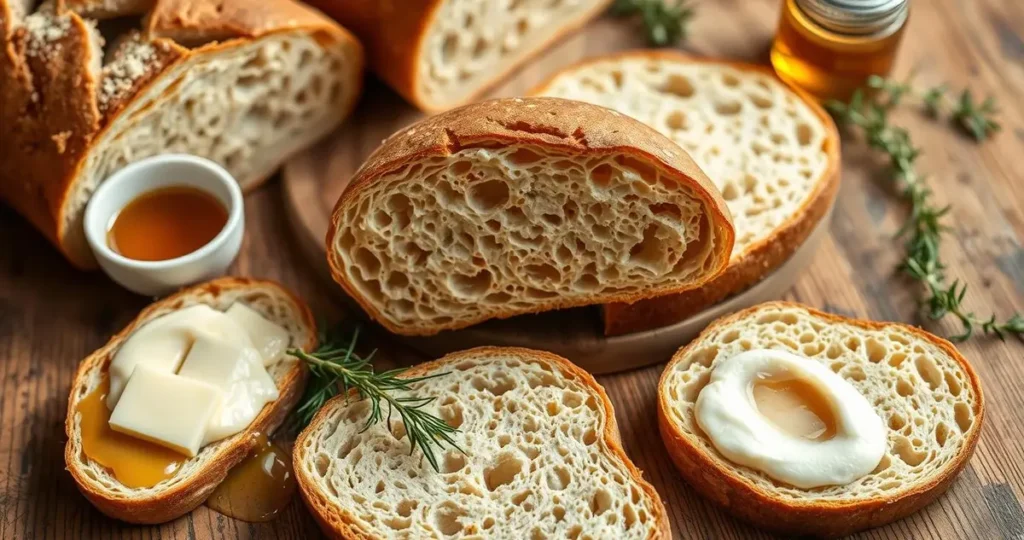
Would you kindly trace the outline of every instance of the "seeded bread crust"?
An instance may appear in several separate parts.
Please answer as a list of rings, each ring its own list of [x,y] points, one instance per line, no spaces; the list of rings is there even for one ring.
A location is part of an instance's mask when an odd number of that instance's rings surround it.
[[[636,301],[671,286],[673,290],[697,288],[723,270],[732,249],[734,234],[729,211],[719,192],[683,150],[656,131],[630,118],[605,108],[558,98],[507,98],[476,103],[428,118],[390,137],[361,166],[335,206],[326,239],[328,258],[334,280],[376,320],[397,334],[428,335],[442,330],[460,328],[494,317],[502,318],[522,314],[596,303],[609,300]],[[374,193],[382,179],[397,171],[443,159],[468,149],[505,149],[519,147],[548,151],[580,165],[592,158],[618,156],[642,162],[644,167],[658,171],[659,178],[676,189],[680,187],[698,201],[712,243],[704,267],[683,284],[651,283],[652,293],[636,284],[627,292],[598,292],[571,298],[555,296],[525,307],[508,304],[492,316],[441,323],[419,321],[415,324],[400,324],[385,314],[379,306],[356,286],[338,242],[352,224],[345,219],[364,219],[361,213],[348,217],[352,205],[366,206],[357,200],[365,193]],[[417,183],[424,180],[414,176],[402,182]]]
[[[99,510],[110,517],[131,523],[154,524],[169,521],[186,514],[202,503],[224,479],[230,469],[244,459],[257,445],[256,433],[271,435],[282,423],[303,392],[307,371],[299,361],[282,360],[268,368],[279,391],[279,397],[265,407],[244,431],[204,447],[197,456],[187,460],[174,476],[150,488],[128,488],[116,480],[107,469],[89,459],[82,447],[77,404],[101,383],[118,348],[133,331],[154,318],[185,307],[201,303],[223,310],[236,301],[242,301],[265,317],[289,330],[294,346],[310,352],[316,347],[317,335],[312,313],[302,301],[276,282],[230,277],[219,279],[184,290],[147,307],[129,325],[81,362],[71,385],[65,429],[68,439],[65,450],[66,465],[81,493]]]
[[[604,390],[592,375],[563,358],[548,352],[517,348],[481,347],[447,355],[441,359],[414,366],[401,375],[407,378],[425,376],[445,372],[449,374],[433,380],[441,384],[455,379],[462,370],[480,369],[500,357],[519,363],[542,365],[541,377],[554,376],[575,387],[582,387],[597,400],[592,410],[587,404],[578,415],[590,414],[591,410],[602,417],[604,426],[601,451],[616,464],[616,470],[628,475],[628,484],[641,490],[633,495],[632,504],[648,513],[644,522],[632,524],[645,533],[639,536],[651,540],[672,538],[666,511],[659,496],[628,457],[623,448],[612,404]],[[337,424],[351,421],[348,417],[360,406],[359,400],[346,401],[345,396],[337,396],[325,404],[296,440],[293,461],[300,492],[308,508],[326,535],[331,538],[355,540],[374,540],[386,538],[418,538],[407,531],[380,528],[380,518],[375,529],[357,516],[375,512],[385,519],[388,512],[375,505],[370,508],[368,499],[374,498],[375,493],[357,493],[366,503],[366,508],[341,506],[324,487],[324,480],[317,478],[317,462],[325,450],[321,445],[332,429],[340,429]],[[486,537],[515,539],[531,537],[533,526],[559,526],[537,501],[536,514],[525,529],[514,528],[510,523],[495,522],[489,530],[459,523],[464,535],[473,531]],[[481,485],[481,480],[467,474],[431,470],[417,449],[412,456],[404,449],[399,456],[416,470],[422,468],[421,475],[463,476],[464,480],[480,489],[490,489],[493,500],[502,501],[510,497],[507,488]],[[551,412],[542,412],[543,403],[521,405],[514,409],[505,403],[509,397],[489,395],[486,390],[479,397],[494,399],[494,407],[505,406],[509,411],[502,414],[512,416],[526,412],[547,415]],[[378,437],[391,437],[394,431],[387,431],[379,424],[366,433],[365,450],[360,459],[374,459]],[[453,413],[449,409],[434,412],[450,423],[453,414],[462,422],[462,413]],[[509,449],[519,443],[529,433],[515,432],[510,434]],[[443,494],[438,494],[435,500],[423,500],[417,502],[432,507],[437,503],[443,506],[446,501]],[[617,538],[635,538],[637,531],[627,527],[631,534],[619,530]],[[542,482],[535,487],[552,495],[559,493]],[[569,507],[562,510],[567,520],[577,518]],[[410,473],[407,484],[430,481],[416,479]],[[467,419],[461,428],[470,430],[473,420]],[[578,533],[594,535],[595,531],[577,528]],[[467,516],[467,521],[482,521],[482,516]],[[485,384],[502,385],[502,381],[491,379]],[[588,483],[586,478],[572,478],[572,482]],[[502,366],[502,372],[524,368]],[[606,523],[622,525],[624,520],[610,520]],[[445,408],[455,406],[455,402],[446,400]],[[463,463],[460,470],[472,468],[472,464]],[[524,464],[519,475],[529,475]],[[468,433],[466,437],[480,437],[485,435]],[[463,462],[473,460],[473,455],[469,454]],[[562,500],[567,507],[575,501]],[[577,473],[578,465],[568,467]],[[357,443],[352,453],[361,448]],[[394,444],[406,445],[404,440]]]
[[[699,337],[675,354],[660,377],[658,393],[659,428],[666,447],[679,472],[697,491],[737,517],[762,528],[787,534],[837,537],[889,523],[919,511],[945,492],[969,461],[981,433],[985,406],[980,380],[967,360],[947,341],[913,326],[847,318],[789,302],[768,302],[714,321]],[[850,484],[805,490],[781,484],[757,471],[733,464],[717,452],[701,430],[692,428],[693,405],[714,364],[738,345],[754,348],[781,348],[825,362],[870,399],[889,430],[887,452],[874,472]],[[806,326],[810,336],[834,328],[839,329],[832,341],[796,341],[787,332],[793,325]],[[886,409],[891,403],[908,404],[918,399],[932,401],[935,406],[947,409],[940,412],[909,409]],[[935,393],[947,393],[952,401],[936,400]],[[888,345],[881,341],[886,334],[893,337]],[[771,327],[780,323],[780,333]],[[917,409],[930,406],[924,401]]]

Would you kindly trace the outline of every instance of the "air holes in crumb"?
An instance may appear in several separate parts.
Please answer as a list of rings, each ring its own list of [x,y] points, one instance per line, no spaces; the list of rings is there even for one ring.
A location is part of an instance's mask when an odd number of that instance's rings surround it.
[[[470,186],[467,192],[466,197],[469,207],[478,213],[482,214],[486,214],[502,208],[508,202],[510,194],[509,189],[506,183],[500,180],[488,180],[490,181],[480,182]]]
[[[739,331],[734,329],[729,331],[724,335],[722,337],[722,342],[726,344],[732,343],[734,341],[739,338]]]
[[[929,386],[932,391],[936,389],[942,384],[942,374],[932,360],[922,355],[917,357],[914,364],[917,371],[921,377]]]
[[[726,73],[722,75],[722,83],[727,87],[737,87],[740,83],[739,79],[734,75],[730,73]]]
[[[574,283],[574,288],[583,291],[591,291],[598,288],[600,284],[596,277],[591,274],[584,274],[577,279]]]
[[[973,420],[973,414],[969,407],[966,403],[961,402],[954,405],[954,416],[959,429],[962,433],[966,433],[971,427]]]
[[[471,163],[467,161],[456,161],[451,167],[452,172],[456,175],[461,176],[470,171],[472,167]]]
[[[897,380],[896,387],[897,394],[903,397],[906,397],[914,393],[913,386],[905,379],[901,378]]]
[[[939,423],[936,428],[935,433],[935,437],[936,443],[940,446],[945,446],[949,435],[949,429],[945,423]]]
[[[693,96],[694,92],[694,88],[691,82],[685,76],[675,75],[670,75],[666,82],[660,87],[661,91],[685,98]]]
[[[564,519],[565,515],[565,507],[557,506],[552,509],[552,514],[556,521],[556,522],[560,522]]]
[[[556,466],[547,472],[546,478],[548,487],[554,490],[563,490],[568,486],[571,480],[571,476],[569,472],[565,467],[560,466]]]
[[[606,189],[611,185],[611,178],[613,170],[611,166],[607,163],[603,163],[592,169],[589,178],[594,185],[601,188]]]
[[[723,116],[730,116],[738,114],[741,110],[742,106],[741,102],[732,101],[727,102],[719,102],[714,105],[715,112]]]
[[[590,507],[592,514],[596,516],[602,514],[611,508],[612,504],[612,497],[610,493],[603,489],[598,489],[591,498]]]
[[[533,264],[523,267],[526,278],[534,281],[545,282],[557,282],[561,280],[561,276],[560,271],[551,265],[545,263],[543,264]]]
[[[669,128],[675,130],[685,130],[687,127],[687,117],[682,111],[674,111],[667,116],[666,123]]]
[[[946,372],[944,376],[946,383],[948,389],[953,396],[959,396],[962,390],[962,387],[959,381],[952,373]]]
[[[484,295],[489,289],[492,282],[492,275],[487,269],[483,269],[473,276],[468,276],[460,274],[454,274],[448,277],[448,286],[455,295],[459,297],[472,299]]]
[[[914,467],[922,463],[927,456],[926,452],[917,451],[906,437],[900,436],[896,436],[893,448],[896,453],[900,458],[904,462],[912,467]]]
[[[446,35],[441,47],[441,59],[443,63],[448,64],[452,59],[456,52],[458,45],[458,38],[457,34],[451,33]]]
[[[374,253],[365,248],[360,248],[354,253],[353,258],[356,265],[362,272],[364,277],[368,279],[376,277],[381,267],[381,263]]]
[[[698,363],[705,367],[710,367],[715,358],[717,357],[719,350],[717,346],[712,346],[700,349],[694,353],[694,358],[693,362]]]
[[[510,484],[521,471],[524,463],[516,456],[511,454],[502,454],[498,459],[494,466],[484,470],[485,483],[489,491],[493,491],[504,485]]]
[[[589,446],[595,443],[597,438],[596,432],[592,429],[588,429],[584,434],[582,439],[585,445]]]
[[[798,143],[802,146],[809,146],[812,141],[812,131],[810,125],[803,123],[799,123],[796,128],[796,135]]]
[[[894,352],[891,356],[888,363],[891,367],[899,368],[903,361],[907,358],[906,354],[898,352]]]
[[[450,473],[459,471],[465,466],[466,462],[465,456],[458,452],[447,452],[445,456],[442,468],[442,473]]]
[[[868,359],[873,363],[879,363],[887,356],[887,350],[885,345],[873,338],[869,338],[866,345],[867,349]]]
[[[509,161],[517,165],[522,165],[534,163],[541,160],[542,156],[537,153],[525,148],[520,148],[510,155],[508,157]]]
[[[465,516],[465,512],[454,504],[449,502],[446,502],[439,505],[434,513],[434,521],[437,528],[444,536],[452,536],[457,534],[462,531],[462,526],[459,522],[459,519]]]
[[[549,401],[546,405],[545,409],[549,416],[555,416],[561,411],[561,407],[559,403],[553,401]]]

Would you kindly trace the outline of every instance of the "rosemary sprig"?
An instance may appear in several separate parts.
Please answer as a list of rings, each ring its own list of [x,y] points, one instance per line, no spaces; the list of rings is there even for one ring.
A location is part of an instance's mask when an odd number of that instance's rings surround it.
[[[885,153],[888,157],[893,179],[900,188],[902,197],[910,204],[910,215],[896,236],[905,238],[905,259],[899,268],[907,275],[923,284],[927,293],[922,304],[928,317],[936,321],[948,315],[958,317],[964,332],[953,337],[956,342],[970,338],[976,327],[980,326],[985,334],[1004,339],[1006,334],[1024,336],[1024,318],[1018,313],[1000,323],[993,315],[987,319],[980,318],[962,306],[968,286],[955,279],[947,285],[945,272],[946,268],[940,257],[939,245],[943,234],[950,229],[942,221],[949,211],[949,207],[938,207],[932,199],[932,192],[925,183],[925,177],[917,172],[914,164],[921,151],[914,146],[906,129],[890,124],[887,113],[909,92],[909,85],[894,86],[878,77],[868,83],[875,88],[884,88],[887,92],[879,99],[867,99],[863,91],[857,90],[848,103],[833,100],[825,104],[840,125],[853,126],[862,128],[869,146]],[[925,103],[939,102],[933,95],[941,95],[940,90],[925,92]],[[993,131],[986,127],[978,140],[988,137]],[[987,120],[989,126],[998,124]]]
[[[947,86],[941,85],[927,88],[922,92],[915,89],[910,80],[903,82],[894,81],[878,76],[871,76],[867,82],[868,87],[876,91],[873,101],[888,110],[900,104],[904,97],[911,96],[919,98],[926,114],[934,118],[947,114],[951,122],[962,132],[973,137],[978,143],[985,140],[1000,130],[1001,126],[993,117],[999,112],[993,97],[988,97],[979,103],[975,101],[970,89],[964,89],[957,98],[950,100]]]
[[[400,394],[412,391],[412,384],[445,375],[441,373],[421,377],[401,378],[402,369],[375,372],[371,364],[375,351],[362,358],[354,351],[359,332],[357,327],[348,340],[336,335],[322,335],[319,348],[310,354],[298,349],[290,349],[287,353],[306,363],[310,371],[311,379],[301,402],[294,414],[299,426],[306,426],[327,400],[341,392],[347,397],[353,393],[360,399],[370,399],[370,414],[360,432],[383,420],[390,431],[392,414],[397,413],[401,419],[410,442],[410,455],[418,446],[435,471],[439,469],[437,459],[433,452],[435,445],[439,450],[446,445],[462,451],[451,435],[459,431],[440,418],[426,411],[425,407],[434,401],[434,397],[418,397]]]
[[[649,43],[661,47],[675,44],[685,39],[687,35],[687,24],[694,15],[694,8],[688,5],[685,0],[616,0],[611,9],[612,14],[618,16],[630,16],[641,15]]]

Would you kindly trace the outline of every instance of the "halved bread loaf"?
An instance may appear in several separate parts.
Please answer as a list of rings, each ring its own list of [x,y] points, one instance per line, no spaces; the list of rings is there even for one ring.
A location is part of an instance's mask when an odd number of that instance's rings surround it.
[[[638,51],[594,59],[561,72],[532,93],[580,100],[612,108],[654,127],[686,150],[722,193],[732,214],[736,230],[736,241],[728,268],[718,278],[697,290],[625,304],[606,304],[603,313],[606,335],[615,335],[657,328],[686,319],[763,279],[792,255],[827,212],[837,194],[839,179],[839,136],[831,119],[812,97],[781,82],[767,67],[693,58],[678,53],[661,51]]]
[[[818,311],[798,304],[772,301],[714,321],[698,338],[675,354],[660,379],[658,394],[659,425],[666,446],[680,472],[697,490],[733,514],[766,529],[801,535],[840,536],[897,520],[924,507],[946,490],[971,457],[980,433],[984,412],[983,396],[978,377],[969,364],[950,343],[912,326],[850,319]],[[810,358],[832,369],[864,395],[888,428],[888,448],[876,470],[847,485],[805,489],[784,485],[753,469],[735,465],[720,454],[695,422],[695,402],[716,364],[749,349],[780,349]]]
[[[658,495],[624,453],[611,404],[602,387],[588,373],[554,354],[526,349],[484,347],[456,353],[410,369],[403,377],[444,374],[413,385],[412,396],[436,398],[427,409],[460,430],[453,436],[464,453],[449,448],[437,457],[442,470],[434,471],[418,449],[412,454],[401,422],[392,417],[391,430],[382,422],[363,430],[369,410],[368,402],[338,396],[326,404],[296,441],[293,459],[301,494],[323,530],[332,538],[358,539],[485,538],[513,540],[555,538],[667,539],[671,536],[665,509]]]
[[[611,301],[625,301],[698,287],[723,269],[732,248],[733,231],[723,200],[684,151],[649,127],[613,111],[583,103],[551,98],[512,98],[477,103],[431,117],[390,137],[359,169],[335,206],[327,239],[328,257],[334,279],[373,317],[395,333],[415,335],[468,326],[488,319]]]
[[[542,2],[514,0],[419,0],[397,3],[374,0],[310,0],[312,4],[322,9],[356,34],[366,45],[370,68],[407,100],[422,110],[439,111],[467,103],[532,56],[563,35],[581,26],[596,16],[609,4],[611,0],[551,0]]]
[[[80,416],[76,410],[79,401],[89,394],[108,376],[107,369],[118,349],[134,330],[152,319],[191,305],[204,304],[223,311],[236,302],[241,302],[272,322],[285,328],[291,337],[290,346],[309,351],[316,347],[317,333],[311,313],[302,301],[274,282],[240,278],[222,278],[181,291],[144,309],[135,320],[103,346],[81,362],[71,386],[66,423],[67,442],[65,450],[66,466],[83,495],[105,515],[132,523],[161,523],[184,515],[202,503],[225,477],[228,471],[248,455],[258,444],[255,434],[271,435],[283,422],[303,391],[306,371],[299,361],[287,356],[266,367],[279,391],[279,398],[268,404],[244,431],[206,446],[194,458],[188,459],[172,477],[149,488],[129,488],[119,482],[108,469],[90,459],[81,447]]]
[[[185,152],[209,158],[225,166],[245,189],[257,186],[289,156],[333,129],[353,106],[361,85],[362,51],[354,37],[321,14],[292,0],[248,1],[157,0],[151,3],[145,28],[126,36],[108,36],[115,47],[104,65],[103,39],[93,22],[72,11],[114,10],[112,16],[135,12],[141,2],[72,2],[68,8],[43,8],[15,23],[0,70],[0,120],[6,133],[0,140],[0,197],[32,221],[77,267],[90,268],[96,265],[83,233],[82,216],[91,194],[106,177],[129,162],[160,153]],[[15,13],[3,0],[4,11]]]

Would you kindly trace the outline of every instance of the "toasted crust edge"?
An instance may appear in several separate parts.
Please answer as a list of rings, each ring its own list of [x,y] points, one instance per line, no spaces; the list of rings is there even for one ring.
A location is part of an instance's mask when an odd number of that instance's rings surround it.
[[[757,305],[715,321],[688,345],[680,349],[666,366],[658,382],[658,425],[664,444],[674,464],[686,481],[701,494],[735,516],[762,528],[787,534],[837,537],[886,524],[907,516],[925,507],[946,491],[968,462],[974,451],[981,432],[985,408],[980,380],[971,365],[950,342],[916,327],[900,323],[873,321],[831,314],[794,302],[777,301]],[[975,426],[960,453],[928,482],[896,497],[879,497],[845,503],[831,501],[799,503],[783,500],[747,482],[696,446],[667,417],[672,403],[664,390],[671,368],[679,362],[713,330],[770,307],[799,309],[827,322],[849,324],[865,329],[877,330],[889,327],[898,327],[934,344],[952,357],[968,375],[971,387],[978,397],[975,407]]]
[[[413,366],[400,376],[406,378],[424,375],[449,364],[456,363],[467,357],[483,355],[517,355],[524,359],[544,362],[557,367],[564,378],[575,379],[593,390],[601,399],[606,422],[603,434],[611,454],[619,460],[630,475],[656,504],[656,529],[648,536],[649,540],[671,539],[671,532],[667,512],[660,496],[651,484],[644,479],[642,472],[630,459],[622,445],[621,435],[616,422],[613,405],[604,389],[591,374],[564,358],[549,352],[525,348],[484,346],[448,354],[442,358]],[[301,432],[296,440],[293,455],[294,470],[304,502],[323,532],[331,538],[374,540],[368,533],[356,527],[354,518],[342,509],[333,508],[316,490],[312,480],[299,465],[305,457],[304,443],[312,431],[311,427],[327,420],[334,408],[346,398],[340,395],[327,402],[316,414],[308,427]]]
[[[748,72],[755,72],[771,76],[797,96],[812,112],[827,130],[825,142],[829,165],[815,183],[815,188],[805,202],[790,216],[774,229],[772,234],[751,245],[731,260],[723,273],[700,288],[680,293],[639,300],[633,303],[607,303],[602,306],[602,316],[605,336],[614,336],[659,328],[684,320],[757,283],[787,260],[802,244],[826,214],[836,198],[840,182],[840,137],[834,121],[815,99],[804,91],[778,78],[771,69],[760,65],[710,58],[695,57],[679,52],[642,49],[611,54],[585,60],[561,70],[530,91],[528,95],[543,95],[559,77],[591,65],[627,59],[650,59],[692,64],[717,64]]]
[[[110,353],[155,311],[168,306],[180,305],[183,299],[196,294],[210,293],[216,295],[224,290],[248,288],[254,285],[278,289],[281,295],[289,300],[310,332],[301,349],[311,351],[317,344],[316,326],[310,309],[300,298],[276,282],[246,278],[226,277],[185,289],[147,307],[121,331],[81,362],[72,381],[65,424],[65,432],[69,440],[65,445],[65,463],[79,490],[94,506],[107,516],[131,523],[154,524],[166,522],[186,514],[201,504],[224,479],[230,469],[244,459],[257,446],[256,433],[271,433],[279,427],[302,394],[307,373],[300,361],[296,363],[279,385],[280,395],[272,404],[267,405],[246,429],[238,435],[233,443],[219,451],[210,464],[192,478],[153,497],[143,498],[114,498],[92,486],[83,472],[72,450],[71,438],[74,426],[75,408],[78,399],[74,391],[80,379],[98,364],[110,363]]]
[[[444,330],[460,329],[494,318],[502,319],[520,315],[612,301],[632,302],[649,297],[653,293],[610,294],[599,300],[585,298],[569,302],[558,297],[527,310],[508,311],[483,319],[449,323],[428,328],[410,328],[394,325],[360,294],[348,280],[333,247],[344,205],[363,190],[371,188],[380,177],[426,158],[451,155],[462,149],[480,146],[528,144],[550,149],[594,156],[618,153],[650,161],[695,192],[709,210],[708,226],[721,235],[722,243],[711,256],[717,259],[712,271],[675,292],[700,288],[726,269],[735,239],[735,232],[727,205],[718,190],[684,150],[653,129],[638,121],[603,107],[559,98],[536,97],[532,98],[504,98],[470,104],[426,119],[405,128],[388,138],[359,168],[334,207],[326,237],[327,258],[333,280],[373,319],[393,333],[403,335],[432,335]],[[609,119],[609,113],[615,116],[616,130],[603,133],[586,133],[583,127],[590,121],[599,123]],[[502,121],[514,126],[522,122],[542,131],[524,131],[503,127]],[[526,103],[534,107],[517,106],[514,116],[502,107],[512,103]],[[547,114],[556,110],[570,113],[559,117]]]

